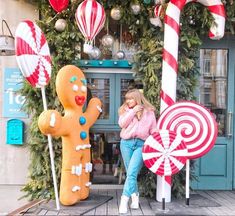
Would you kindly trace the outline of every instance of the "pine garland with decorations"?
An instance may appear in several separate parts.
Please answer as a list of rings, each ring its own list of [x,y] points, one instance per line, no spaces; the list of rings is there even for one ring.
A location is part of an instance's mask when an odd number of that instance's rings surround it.
[[[142,1],[135,0],[131,1],[115,0],[100,0],[99,2],[105,7],[106,15],[110,17],[110,13],[113,8],[119,8],[121,13],[121,18],[115,21],[127,26],[139,48],[134,57],[134,64],[133,68],[135,75],[135,79],[143,81],[144,93],[149,100],[156,108],[159,112],[160,103],[159,94],[161,86],[162,53],[163,45],[163,32],[164,25],[160,28],[151,24],[149,18],[153,16],[154,2],[146,0]],[[63,113],[63,110],[57,97],[54,84],[56,75],[60,68],[65,65],[70,64],[81,58],[81,47],[84,42],[83,37],[78,28],[75,19],[75,11],[82,0],[71,0],[67,9],[57,14],[50,5],[48,0],[24,0],[28,2],[35,4],[38,8],[40,15],[39,25],[45,34],[51,50],[53,68],[51,81],[46,89],[46,95],[48,102],[48,108],[55,109]],[[200,36],[206,35],[210,25],[213,20],[209,12],[204,6],[194,3],[187,4],[181,14],[181,29],[179,47],[179,62],[177,92],[177,99],[183,99],[190,100],[194,99],[193,93],[196,86],[199,73],[197,66],[198,52],[202,42]],[[44,198],[54,198],[53,184],[51,174],[49,154],[46,137],[41,134],[37,125],[37,120],[43,108],[40,90],[32,88],[26,83],[20,93],[26,96],[27,100],[23,109],[31,115],[31,123],[28,131],[27,143],[29,148],[31,159],[31,163],[29,169],[29,181],[23,189],[26,193],[26,197],[33,199]],[[145,168],[139,178],[140,182],[140,189],[145,189],[145,195],[155,197],[155,175],[151,173]],[[234,34],[235,30],[235,3],[231,0],[225,2],[227,16],[226,25],[226,32]],[[55,155],[56,171],[59,183],[61,167],[61,138],[53,139],[53,144]],[[184,186],[183,184],[185,176],[181,174],[175,176],[173,187],[173,191],[176,196],[180,196]],[[161,6],[166,9],[168,0]],[[130,8],[131,4],[135,4],[135,7]],[[163,23],[163,14],[160,18]],[[55,23],[62,19],[59,23]]]

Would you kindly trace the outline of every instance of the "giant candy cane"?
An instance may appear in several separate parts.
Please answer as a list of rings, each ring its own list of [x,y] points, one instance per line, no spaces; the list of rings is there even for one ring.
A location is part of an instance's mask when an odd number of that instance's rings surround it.
[[[209,37],[214,40],[217,40],[223,37],[224,33],[225,21],[225,10],[221,0],[171,0],[167,6],[165,18],[164,23],[164,42],[163,59],[162,78],[161,101],[161,107],[160,112],[163,112],[166,108],[174,103],[176,99],[176,85],[178,65],[178,47],[180,24],[179,22],[180,18],[180,13],[183,8],[187,3],[192,2],[198,2],[207,7],[211,13],[214,18],[214,23],[211,27],[209,33]],[[162,200],[162,191],[161,193],[162,184],[166,184],[165,188],[166,202],[170,202],[171,198],[171,178],[167,176],[165,180],[162,177],[158,176],[157,183],[158,181],[157,190],[157,200],[160,201]]]

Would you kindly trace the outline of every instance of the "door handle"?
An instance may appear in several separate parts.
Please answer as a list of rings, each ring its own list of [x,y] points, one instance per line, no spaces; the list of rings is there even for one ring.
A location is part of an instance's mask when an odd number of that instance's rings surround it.
[[[232,112],[228,112],[227,115],[227,135],[228,139],[230,137],[232,137],[232,119],[233,113]]]

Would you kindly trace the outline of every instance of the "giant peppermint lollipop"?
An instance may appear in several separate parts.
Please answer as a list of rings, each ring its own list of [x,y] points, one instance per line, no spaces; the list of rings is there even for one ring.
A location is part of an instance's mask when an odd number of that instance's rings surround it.
[[[146,167],[156,174],[164,177],[166,176],[170,176],[178,172],[182,169],[186,162],[187,158],[187,150],[186,145],[183,140],[181,136],[172,131],[166,130],[161,130],[158,132],[156,132],[149,136],[146,140],[142,151],[144,163],[145,163]],[[165,188],[163,183],[162,186],[162,208],[165,209]]]
[[[15,35],[16,40],[15,41],[16,59],[19,67],[23,75],[32,86],[41,88],[43,103],[44,110],[47,110],[47,105],[45,93],[45,87],[48,83],[50,79],[51,75],[51,59],[48,44],[44,35],[40,28],[33,22],[29,20],[20,22],[17,27]],[[58,192],[56,178],[54,160],[54,155],[52,145],[52,139],[51,135],[48,135],[48,140],[50,156],[52,173],[53,178],[54,190],[55,193],[57,210],[60,210],[59,203]]]
[[[158,175],[165,176],[173,175],[181,170],[186,162],[187,156],[187,150],[186,145],[180,136],[175,133],[176,132],[165,130],[161,130],[154,133],[148,137],[144,144],[143,151],[143,159],[146,166],[153,172]]]
[[[205,108],[201,105],[195,102],[188,102],[178,102],[170,106],[163,111],[158,120],[157,124],[157,128],[161,130],[164,129],[170,130],[180,135],[186,144],[188,149],[188,153],[187,157],[190,159],[195,159],[201,157],[210,151],[214,145],[217,137],[218,130],[216,121],[212,113]],[[189,205],[189,166],[190,168],[189,160],[187,160],[186,165],[186,204]]]
[[[16,38],[15,42],[16,50],[16,59],[19,67],[24,76],[33,87],[44,87],[49,82],[51,75],[51,60],[49,48],[45,37],[43,33],[39,27],[31,21],[27,20],[22,22],[17,26],[16,33]]]
[[[217,136],[218,131],[216,122],[214,117],[211,112],[209,112],[206,108],[199,104],[195,102],[188,102],[178,102],[172,105],[163,111],[158,120],[157,124],[157,128],[161,130],[165,129],[173,131],[180,134],[186,144],[188,149],[188,153],[187,157],[190,159],[195,159],[200,157],[204,155],[212,148],[215,143]]]

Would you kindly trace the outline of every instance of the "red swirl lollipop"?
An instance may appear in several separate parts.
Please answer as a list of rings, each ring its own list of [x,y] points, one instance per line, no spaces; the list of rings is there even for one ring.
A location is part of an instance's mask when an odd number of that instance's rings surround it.
[[[146,166],[148,168],[154,173],[163,176],[169,176],[178,172],[182,169],[186,162],[187,158],[187,150],[186,145],[180,136],[175,133],[176,132],[165,130],[161,130],[158,132],[154,133],[148,137],[144,144],[143,150],[142,155],[143,153],[143,159]]]
[[[21,22],[17,27],[15,35],[16,60],[21,71],[24,76],[33,87],[41,87],[45,86],[49,82],[51,75],[51,60],[49,48],[48,44],[44,35],[40,28],[34,23],[31,21],[27,20]]]
[[[216,140],[218,131],[216,122],[214,117],[211,112],[209,112],[206,108],[199,104],[195,102],[190,102],[184,101],[186,102],[178,102],[165,109],[158,119],[157,126],[158,130],[169,130],[173,131],[177,134],[181,135],[182,138],[186,144],[188,149],[188,158],[191,159],[199,158],[208,152],[213,146]]]

